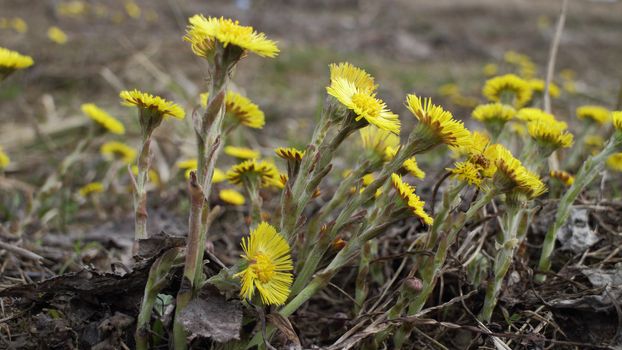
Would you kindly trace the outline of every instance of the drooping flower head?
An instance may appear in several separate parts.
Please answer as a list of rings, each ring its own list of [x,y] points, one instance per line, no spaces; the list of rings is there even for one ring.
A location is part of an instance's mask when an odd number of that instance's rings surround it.
[[[184,40],[190,43],[193,51],[196,55],[206,58],[211,58],[215,52],[217,43],[226,49],[229,48],[236,52],[232,52],[233,60],[236,61],[247,52],[252,52],[263,57],[276,57],[279,52],[276,42],[268,39],[264,33],[259,33],[250,26],[241,26],[238,21],[234,21],[230,19],[210,17],[207,18],[202,15],[195,15],[189,18],[189,23]]]
[[[159,126],[163,119],[170,116],[179,119],[183,119],[185,115],[184,110],[178,105],[172,102],[166,100],[160,97],[145,93],[135,89],[131,91],[125,90],[120,92],[120,97],[123,105],[130,107],[134,106],[138,107],[140,114],[140,123],[144,136],[150,135],[157,126]]]
[[[440,143],[443,143],[449,146],[455,146],[465,144],[470,141],[470,133],[464,126],[462,121],[455,120],[450,112],[445,110],[440,106],[432,104],[431,98],[423,99],[414,94],[408,94],[406,102],[406,106],[419,121],[419,126],[423,128],[422,135],[418,135],[424,142],[429,143],[431,147]]]
[[[342,62],[337,64],[334,63],[329,65],[330,71],[330,77],[331,81],[341,78],[346,80],[353,84],[356,88],[362,91],[368,91],[372,92],[376,90],[377,86],[372,76],[364,70],[354,66],[346,62]]]
[[[103,144],[100,148],[100,152],[106,159],[111,160],[120,159],[123,163],[130,164],[135,160],[137,152],[134,148],[123,143],[115,141],[111,141]]]
[[[288,298],[293,278],[292,272],[293,266],[290,247],[285,238],[278,233],[274,227],[265,222],[261,222],[256,229],[250,232],[250,237],[243,238],[241,245],[244,253],[242,257],[247,263],[246,268],[234,276],[241,278],[241,285],[240,296],[248,300],[252,299],[257,290],[264,305],[283,305]]]
[[[81,109],[84,114],[107,130],[112,133],[121,135],[125,133],[125,128],[123,124],[117,119],[110,115],[105,111],[92,103],[86,103],[81,105]]]
[[[265,116],[263,111],[259,107],[248,98],[230,90],[226,93],[224,102],[226,109],[226,115],[236,120],[241,124],[251,128],[262,129],[265,124]],[[204,93],[200,95],[202,107],[207,107],[209,93]]]
[[[244,147],[226,146],[224,149],[225,154],[240,159],[252,159],[259,158],[260,154],[258,151],[248,148]]]
[[[433,218],[428,215],[424,209],[425,202],[420,199],[418,195],[415,194],[415,188],[407,183],[403,182],[401,177],[397,174],[393,173],[391,176],[391,182],[397,193],[401,199],[403,204],[409,208],[415,216],[422,220],[422,221],[428,225],[433,225]]]
[[[347,108],[354,113],[356,122],[363,119],[370,124],[372,124],[381,129],[389,131],[396,134],[400,133],[400,123],[398,115],[391,112],[383,101],[377,98],[374,92],[364,89],[360,89],[352,82],[342,77],[331,80],[331,85],[326,88],[328,94],[334,97]]]
[[[253,160],[248,160],[234,166],[226,173],[227,179],[233,184],[239,184],[244,182],[245,180],[252,181],[259,180],[261,187],[275,186],[280,187],[279,173],[274,164],[264,161],[259,161],[252,159]]]
[[[523,106],[531,100],[532,92],[531,88],[528,82],[513,74],[506,74],[506,75],[494,77],[486,81],[482,93],[489,101],[496,102],[500,102],[513,105],[514,107],[519,108]]]
[[[34,60],[29,56],[23,55],[15,51],[0,47],[0,81],[2,80],[12,73],[17,70],[28,68],[34,64]]]
[[[565,186],[569,186],[573,184],[575,179],[571,174],[565,171],[553,170],[551,171],[550,172],[550,176],[552,179],[556,179],[563,183]]]
[[[243,195],[239,192],[233,189],[222,189],[219,193],[219,198],[224,202],[235,206],[239,206],[244,205],[245,201],[245,199]]]
[[[520,193],[525,195],[529,198],[534,198],[546,192],[546,187],[536,174],[526,169],[519,160],[514,157],[511,152],[501,145],[497,145],[498,158],[496,162],[497,170],[493,179],[496,188],[502,192],[507,192]]]
[[[577,108],[576,113],[579,119],[591,121],[596,123],[602,125],[610,121],[611,115],[610,111],[606,108],[601,106],[591,105],[585,105]]]

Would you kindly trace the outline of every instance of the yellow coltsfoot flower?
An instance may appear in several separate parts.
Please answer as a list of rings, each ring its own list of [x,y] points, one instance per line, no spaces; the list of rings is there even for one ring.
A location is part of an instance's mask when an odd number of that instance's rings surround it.
[[[264,33],[259,33],[250,26],[241,26],[238,21],[233,21],[230,19],[210,17],[207,18],[202,15],[195,15],[189,18],[189,23],[184,40],[190,43],[194,53],[200,57],[209,58],[214,54],[217,42],[225,48],[232,46],[241,51],[238,57],[249,51],[263,57],[276,57],[279,52],[276,42],[268,39]]]
[[[86,197],[92,194],[104,192],[104,185],[100,182],[91,182],[81,187],[78,192],[81,197]]]
[[[573,184],[575,179],[571,174],[565,171],[557,171],[554,170],[550,171],[550,177],[557,180],[561,181],[564,185],[569,186]]]
[[[112,133],[121,135],[125,133],[125,128],[123,124],[117,119],[110,115],[105,111],[92,103],[86,103],[81,105],[81,109],[83,113],[103,127]]]
[[[579,119],[591,121],[596,123],[602,125],[610,121],[611,116],[611,112],[606,108],[601,106],[593,105],[585,105],[577,108],[576,113]]]
[[[369,91],[371,92],[376,90],[378,85],[376,85],[373,77],[368,73],[364,70],[354,66],[346,62],[342,62],[337,64],[334,63],[329,65],[330,73],[330,77],[331,81],[340,78],[344,79],[348,81],[353,84],[356,88],[362,91]]]
[[[425,141],[434,144],[443,143],[450,146],[466,145],[470,140],[470,133],[464,126],[462,121],[455,120],[450,112],[445,110],[440,106],[434,105],[429,98],[423,100],[415,94],[408,94],[406,102],[406,106],[418,120],[420,124],[424,126],[426,130],[426,135],[422,135],[422,138],[429,138],[428,133],[432,139]]]
[[[111,160],[120,159],[123,163],[130,164],[135,160],[137,153],[135,149],[123,143],[115,141],[111,141],[103,144],[100,148],[100,152],[106,159]]]
[[[251,128],[262,129],[265,124],[265,116],[263,111],[254,103],[246,97],[232,91],[227,91],[224,103],[226,107],[226,111],[227,115],[237,120],[241,124]],[[204,93],[200,95],[201,104],[203,107],[207,107],[209,93]]]
[[[537,120],[529,122],[527,126],[529,135],[541,146],[547,149],[547,152],[551,152],[559,148],[568,148],[572,146],[573,142],[573,135],[567,131],[567,123],[556,121],[547,121]]]
[[[472,117],[477,120],[485,123],[489,122],[493,122],[504,123],[512,119],[516,115],[516,110],[512,106],[506,105],[499,103],[491,103],[489,104],[483,104],[478,106],[474,109],[472,113]]]
[[[186,179],[190,179],[190,173],[197,170],[198,164],[198,160],[195,158],[191,159],[184,160],[176,162],[176,166],[180,169],[185,170],[184,175]],[[226,180],[226,176],[224,172],[219,168],[215,168],[213,173],[212,180],[213,183],[218,183],[222,182]]]
[[[233,189],[224,189],[219,192],[219,197],[223,202],[234,205],[235,206],[239,206],[244,205],[245,201],[245,199],[243,195],[239,192]]]
[[[144,137],[150,136],[154,129],[160,125],[163,119],[170,116],[179,119],[183,119],[185,115],[184,110],[178,105],[174,103],[157,96],[134,89],[130,91],[126,90],[120,92],[120,97],[122,101],[122,105],[130,107],[135,106],[139,108],[139,120]]]
[[[68,40],[68,38],[64,31],[62,31],[59,27],[55,26],[50,26],[47,32],[47,34],[48,38],[55,43],[61,45],[65,44]]]
[[[532,91],[528,82],[521,78],[513,74],[506,74],[506,75],[494,77],[486,81],[482,91],[483,95],[490,101],[495,102],[501,102],[511,104],[516,108],[520,108],[530,101],[532,96]]]
[[[281,158],[286,160],[290,160],[300,162],[304,156],[305,152],[292,147],[284,148],[286,147],[279,147],[275,149],[275,154]]]
[[[402,177],[397,174],[393,173],[391,176],[391,182],[397,193],[401,199],[404,205],[406,205],[412,212],[415,216],[422,220],[425,224],[429,225],[433,225],[433,218],[426,213],[424,209],[425,202],[420,199],[418,195],[415,194],[415,188],[412,186],[402,181]]]
[[[479,187],[481,186],[483,180],[480,173],[478,166],[473,163],[466,161],[461,162],[456,162],[453,168],[447,168],[445,169],[451,173],[451,177],[465,183]]]
[[[613,121],[613,125],[616,130],[620,132],[622,132],[622,111],[615,111],[611,113]]]
[[[496,188],[502,192],[511,192],[524,194],[529,198],[535,198],[546,192],[546,187],[540,179],[538,175],[526,169],[519,160],[514,157],[511,152],[501,145],[497,145],[498,158],[496,162],[497,170],[493,179]]]
[[[412,157],[403,162],[403,166],[406,171],[414,177],[420,179],[424,179],[426,175],[424,171],[420,169],[416,160],[415,157]]]
[[[224,148],[224,153],[230,156],[240,159],[252,159],[259,158],[260,154],[258,151],[249,148],[243,147],[227,146],[225,147]]]
[[[158,173],[153,169],[149,169],[147,173],[150,182],[157,186],[160,186],[161,182]],[[137,165],[132,165],[130,168],[132,172],[132,174],[136,176],[139,174],[139,170]]]
[[[528,81],[528,82],[533,92],[533,95],[540,95],[544,94],[544,91],[546,83],[544,80],[540,79],[532,79]],[[554,83],[552,81],[549,87],[549,94],[551,97],[556,98],[560,96],[560,90],[558,86]]]
[[[618,153],[615,153],[609,157],[608,158],[606,162],[607,166],[612,170],[619,172],[622,172],[622,152]]]
[[[15,51],[0,47],[0,81],[12,73],[17,70],[28,68],[34,64],[34,60],[29,56],[23,55]]]
[[[9,157],[5,152],[2,147],[1,145],[0,147],[0,169],[3,169],[7,167],[10,163],[11,162]]]
[[[399,136],[389,131],[370,126],[368,126],[359,130],[361,141],[364,148],[369,151],[379,159],[387,160],[392,159],[396,152],[400,141]]]
[[[381,129],[389,131],[395,134],[399,134],[400,130],[400,123],[398,115],[391,112],[383,101],[377,98],[375,94],[371,91],[357,88],[354,83],[342,77],[331,80],[331,85],[326,88],[328,94],[336,98],[342,104],[350,110],[356,115],[355,120],[359,122],[362,118],[369,123]]]
[[[276,186],[281,187],[280,174],[274,164],[264,161],[259,161],[252,159],[253,160],[248,160],[234,166],[226,173],[227,178],[231,184],[241,184],[246,178],[252,181],[255,178],[259,180],[262,187]]]
[[[274,227],[265,222],[261,222],[256,229],[250,232],[250,237],[242,239],[243,259],[247,261],[247,266],[234,276],[241,278],[241,284],[240,297],[249,300],[253,298],[255,291],[259,292],[261,300],[264,305],[283,305],[288,298],[293,278],[292,272],[293,266],[290,247],[285,238],[278,233]]]

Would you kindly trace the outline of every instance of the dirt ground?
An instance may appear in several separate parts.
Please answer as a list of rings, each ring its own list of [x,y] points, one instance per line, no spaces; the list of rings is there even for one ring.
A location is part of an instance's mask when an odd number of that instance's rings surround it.
[[[431,96],[463,118],[470,116],[470,109],[452,103],[437,91],[444,84],[457,83],[465,95],[481,100],[482,68],[487,63],[502,64],[505,51],[512,50],[529,55],[537,65],[539,77],[543,77],[561,1],[553,0],[384,0],[282,0],[210,1],[188,0],[135,0],[143,12],[138,20],[128,17],[122,1],[86,1],[90,4],[106,3],[109,13],[105,18],[91,15],[72,17],[61,16],[54,10],[58,1],[0,0],[0,18],[22,17],[29,25],[26,34],[0,28],[0,46],[30,54],[37,65],[0,84],[0,143],[14,160],[5,173],[8,178],[18,179],[20,183],[5,182],[0,185],[0,203],[11,203],[0,210],[0,238],[9,241],[13,227],[19,223],[23,203],[14,195],[17,187],[26,194],[38,187],[76,141],[86,122],[79,109],[83,102],[95,102],[131,125],[131,112],[119,104],[118,91],[137,88],[164,95],[190,110],[198,105],[198,94],[205,90],[205,63],[196,58],[182,39],[188,17],[196,13],[236,18],[277,40],[282,53],[274,60],[249,57],[234,75],[234,83],[266,112],[267,127],[248,136],[247,142],[263,150],[279,145],[306,145],[328,80],[328,64],[347,60],[368,70],[381,86],[379,94],[394,112],[406,115],[403,97],[410,92]],[[125,314],[135,313],[150,261],[134,267],[130,278],[120,279],[118,272],[130,266],[133,228],[130,197],[119,194],[101,202],[99,210],[84,211],[71,206],[67,219],[27,223],[24,245],[45,259],[44,263],[14,256],[0,249],[0,348],[112,348],[131,334]],[[575,269],[576,262],[609,271],[612,279],[619,278],[613,267],[622,260],[619,250],[622,204],[618,201],[599,204],[590,215],[590,225],[596,225],[604,238],[585,256],[562,255],[555,265],[560,274],[544,285],[511,288],[502,298],[507,320],[533,317],[532,334],[514,338],[512,348],[530,349],[559,348],[615,348],[599,344],[622,344],[622,311],[619,304],[621,293],[611,303],[604,285],[593,283],[592,276]],[[570,116],[578,105],[592,103],[615,106],[622,79],[622,1],[570,0],[564,33],[559,48],[557,70],[570,69],[576,73],[578,95],[553,101],[557,115]],[[344,299],[336,289],[328,289],[291,318],[304,345],[328,346],[360,320],[346,314],[347,307],[331,301]],[[181,182],[155,192],[150,199],[152,231],[183,237],[187,226],[187,204],[179,200],[186,190]],[[429,318],[462,325],[454,328],[428,324],[421,328],[450,348],[491,348],[491,343],[459,319],[439,311]],[[238,241],[244,233],[244,212],[232,208],[218,221],[214,252],[225,265],[233,264],[239,255]],[[195,141],[189,121],[175,126],[176,136],[169,138],[165,128],[159,133],[161,159],[173,160],[191,156]],[[446,301],[462,293],[461,271],[451,270],[445,276],[446,290],[440,290],[436,299]],[[527,279],[529,261],[537,258],[539,241],[525,248],[517,262],[516,279]],[[397,252],[404,232],[396,229],[381,245],[386,256]],[[45,34],[52,24],[60,27],[69,35],[66,45],[53,44]],[[99,163],[89,159],[70,179],[91,178]],[[533,234],[541,240],[552,215],[541,215]],[[401,261],[388,259],[378,261],[381,269],[394,270]],[[446,164],[432,157],[423,161],[438,173]],[[352,281],[357,272],[353,265],[339,280]],[[64,272],[70,275],[22,288],[14,286],[47,280]],[[593,193],[580,198],[580,203],[588,207],[593,205]],[[509,328],[501,325],[489,331],[506,336]],[[556,204],[544,202],[540,210],[551,212]],[[412,348],[435,348],[424,340]],[[404,120],[405,128],[412,126],[413,120]],[[8,346],[8,333],[15,341]],[[352,284],[342,287],[352,293]],[[543,337],[559,341],[545,343]]]

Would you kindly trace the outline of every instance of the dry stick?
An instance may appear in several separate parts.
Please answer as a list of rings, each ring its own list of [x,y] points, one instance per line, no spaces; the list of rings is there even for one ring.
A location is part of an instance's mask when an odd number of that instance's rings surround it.
[[[41,261],[45,258],[41,256],[26,249],[6,243],[0,241],[0,249],[4,249],[13,253],[17,255],[19,255],[25,258],[37,261]]]
[[[547,113],[551,113],[551,100],[549,92],[551,83],[553,79],[556,59],[560,41],[565,22],[568,0],[563,0],[561,11],[557,24],[556,30],[550,49],[549,60],[547,66],[547,73],[544,91],[544,108]],[[559,161],[555,152],[549,157],[549,169],[559,169]]]

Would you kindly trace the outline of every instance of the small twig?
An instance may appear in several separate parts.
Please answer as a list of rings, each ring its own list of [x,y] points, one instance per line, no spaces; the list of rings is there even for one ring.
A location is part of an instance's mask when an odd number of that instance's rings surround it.
[[[44,257],[41,256],[26,249],[16,246],[3,242],[0,241],[0,249],[4,249],[13,253],[21,256],[31,260],[40,261],[44,260]]]

